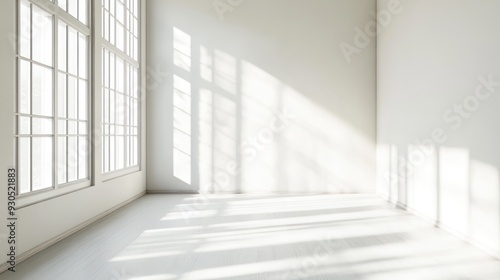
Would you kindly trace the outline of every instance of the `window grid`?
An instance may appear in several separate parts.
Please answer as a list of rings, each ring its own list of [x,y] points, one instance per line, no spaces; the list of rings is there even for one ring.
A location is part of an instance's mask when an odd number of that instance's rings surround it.
[[[139,37],[139,0],[102,0],[102,26],[103,48],[102,117],[103,142],[102,149],[102,173],[108,173],[139,165],[139,91],[138,47]]]
[[[103,47],[103,98],[102,102],[103,106],[103,155],[102,160],[103,172],[106,173],[138,165],[138,147],[139,115],[138,76],[138,69],[113,53]]]
[[[102,0],[102,37],[109,43],[117,48],[135,61],[138,61],[139,41],[139,4],[138,0]]]
[[[77,32],[60,18],[66,16],[54,13],[50,3],[45,3],[45,9],[38,5],[36,1],[19,0],[18,29],[18,49],[17,53],[18,83],[16,113],[16,136],[17,154],[16,159],[19,175],[19,182],[18,194],[25,194],[57,188],[62,184],[80,180],[88,180],[89,153],[88,140],[88,75],[88,35]],[[74,121],[60,114],[59,96],[63,91],[68,92],[67,86],[61,87],[61,82],[65,82],[71,77],[76,80],[79,86],[75,92],[80,115],[77,116],[76,145],[71,145],[70,149],[59,149],[64,141],[59,132],[65,126],[57,126],[60,120],[68,122]],[[70,54],[62,54],[57,50],[68,49],[67,32],[61,32],[60,25],[77,35],[76,46],[71,50],[76,50],[76,61],[68,68]],[[77,176],[73,178],[66,175],[76,170]],[[78,69],[73,73],[65,72],[74,67]],[[68,180],[58,180],[65,175]],[[69,158],[72,151],[76,156]],[[86,0],[80,2],[86,4]],[[74,135],[65,134],[69,137]]]
[[[86,0],[58,0],[58,6],[72,16],[77,19],[81,22],[86,25],[88,25],[88,1]]]

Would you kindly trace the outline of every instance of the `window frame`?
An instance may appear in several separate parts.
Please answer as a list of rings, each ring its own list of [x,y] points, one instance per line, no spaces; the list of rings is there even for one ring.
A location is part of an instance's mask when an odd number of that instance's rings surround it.
[[[59,6],[57,0],[27,0],[30,4],[35,5],[52,16],[52,41],[53,45],[52,64],[52,106],[52,136],[53,186],[45,189],[29,192],[17,195],[18,209],[22,208],[68,194],[96,186],[108,181],[143,171],[144,142],[144,120],[143,114],[145,99],[143,85],[145,74],[144,46],[146,37],[144,23],[145,1],[137,1],[137,15],[138,19],[137,26],[137,61],[128,56],[126,47],[123,52],[103,38],[102,29],[103,24],[102,7],[102,0],[87,0],[87,24],[82,23]],[[59,134],[58,125],[58,78],[60,71],[58,65],[58,34],[59,22],[62,22],[73,28],[87,37],[87,121],[88,156],[87,157],[87,179],[74,181],[58,185],[57,163],[58,141]],[[125,60],[124,67],[131,65],[137,69],[137,165],[107,173],[103,173],[102,162],[102,123],[103,119],[101,102],[103,91],[102,74],[103,52],[104,47]],[[18,170],[19,158],[19,149],[17,145],[18,133],[18,121],[19,111],[18,102],[20,94],[19,88],[20,72],[19,64],[21,60],[20,41],[15,40],[15,109],[13,113],[16,130],[14,137],[16,143],[14,148],[14,165]],[[22,4],[20,0],[16,0],[16,34],[20,38],[21,19],[20,8]],[[126,76],[124,82],[127,83]]]
[[[124,0],[124,11],[123,33],[124,43],[123,41],[124,50],[119,49],[116,45],[116,23],[114,34],[115,38],[113,43],[107,40],[103,31],[105,27],[104,12],[106,8],[105,2],[111,3],[111,1],[122,1],[118,0],[98,0],[98,7],[101,11],[100,39],[101,43],[99,47],[101,52],[101,79],[104,79],[104,54],[106,51],[115,56],[115,66],[117,57],[123,61],[123,71],[125,87],[124,93],[125,97],[129,97],[131,93],[127,91],[127,71],[130,66],[137,69],[137,80],[138,84],[136,89],[137,95],[137,145],[137,164],[126,167],[126,160],[129,154],[124,154],[124,167],[106,172],[103,165],[100,170],[103,181],[107,181],[143,170],[142,169],[142,104],[144,99],[140,85],[142,80],[142,68],[143,64],[142,49],[142,43],[144,35],[142,29],[143,15],[142,0],[137,0],[137,13],[138,17],[137,28],[138,33],[137,40],[137,60],[128,54],[130,44],[129,44],[127,24],[129,19],[126,15],[128,9],[127,4],[128,0]],[[103,132],[101,141],[103,144],[101,148],[101,164],[105,162],[104,155],[105,151],[104,138],[104,117],[101,117],[100,124]],[[101,97],[104,96],[105,84],[101,80]],[[123,146],[126,148],[129,134],[125,133],[124,136],[125,141]],[[124,125],[124,129],[131,127],[127,120]],[[109,27],[108,34],[111,34],[111,25],[108,20]],[[115,15],[108,15],[112,18],[117,16]],[[116,81],[116,71],[114,71],[115,76]],[[130,118],[126,115],[126,120]],[[116,3],[114,6],[116,11]]]

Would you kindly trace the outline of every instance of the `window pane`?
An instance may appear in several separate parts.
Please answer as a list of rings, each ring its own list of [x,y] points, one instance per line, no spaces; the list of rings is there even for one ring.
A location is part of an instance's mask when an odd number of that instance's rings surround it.
[[[59,84],[58,91],[58,116],[61,117],[65,118],[67,116],[66,111],[66,106],[67,90],[66,83],[67,75],[60,73],[59,72],[58,83]]]
[[[87,138],[85,137],[79,137],[79,163],[78,178],[80,179],[84,179],[88,177],[87,171],[87,167],[88,163],[87,164],[88,154],[88,149]]]
[[[116,17],[117,21],[123,24],[124,22],[124,5],[119,1],[113,0],[116,1]]]
[[[77,141],[77,137],[68,137],[68,164],[67,162],[68,168],[68,182],[74,181],[78,178],[77,174],[78,170],[78,152]]]
[[[67,132],[67,121],[63,120],[59,120],[58,123],[58,133],[62,135],[65,135]]]
[[[24,57],[30,58],[31,30],[30,25],[30,6],[29,1],[23,0],[20,7],[19,38],[19,54]]]
[[[123,25],[119,23],[117,23],[116,26],[116,47],[121,50],[124,51],[124,35],[125,37],[124,30],[125,30]]]
[[[19,63],[19,93],[18,100],[19,104],[18,105],[18,109],[20,113],[29,114],[31,113],[31,99],[30,95],[31,81],[31,72],[30,68],[31,66],[29,62],[21,59]]]
[[[18,134],[22,134],[26,135],[31,133],[31,128],[30,130],[31,125],[30,120],[31,122],[31,118],[27,117],[18,117]]]
[[[124,93],[124,73],[124,60],[120,58],[116,58],[116,91],[121,92],[119,93]]]
[[[76,135],[77,133],[77,121],[68,121],[68,135]]]
[[[79,126],[78,130],[78,134],[81,135],[87,135],[88,132],[87,131],[88,123],[86,122],[79,122],[78,126]]]
[[[77,75],[78,65],[78,41],[77,31],[74,29],[68,26],[68,71],[70,74]]]
[[[53,184],[53,170],[52,166],[53,162],[52,158],[53,152],[53,144],[52,138],[46,137],[35,137],[31,139],[33,144],[32,155],[33,160],[32,165],[32,169],[33,191],[39,190],[51,187]]]
[[[46,116],[52,116],[53,114],[52,110],[53,98],[53,90],[52,83],[53,85],[52,71],[51,69],[34,64],[32,66],[33,77],[32,84],[33,82],[32,110],[32,114]]]
[[[78,112],[78,119],[83,120],[87,120],[87,97],[88,95],[87,82],[82,80],[79,80],[79,90],[78,95],[79,99],[78,103],[79,107]]]
[[[52,119],[38,118],[33,118],[32,121],[33,130],[33,134],[43,134],[47,135],[48,134],[52,134],[53,128]]]
[[[110,136],[109,151],[109,170],[111,171],[115,170],[116,155],[115,150],[115,138],[114,136]]]
[[[78,18],[82,23],[87,24],[87,0],[78,0],[79,2],[79,14]]]
[[[63,184],[67,182],[67,167],[66,163],[67,143],[67,138],[65,137],[59,137],[58,144],[58,182],[59,184]]]
[[[47,13],[39,8],[35,5],[32,6],[33,16],[32,27],[33,53],[33,60],[43,63],[47,65],[52,65],[53,41],[53,36],[52,32],[53,28],[52,23],[52,16]]]
[[[124,137],[122,136],[117,136],[116,139],[116,169],[120,169],[124,168]]]
[[[78,49],[79,55],[79,63],[78,61],[79,69],[79,77],[83,78],[87,78],[87,66],[88,62],[87,57],[87,38],[84,34],[79,34],[78,41],[79,39],[79,51]]]
[[[68,2],[67,0],[68,7],[67,12],[71,15],[76,18],[78,18],[78,0],[69,0]]]
[[[77,119],[77,112],[78,108],[77,103],[77,81],[76,77],[68,76],[68,105],[68,118],[73,119]]]
[[[67,40],[67,29],[66,24],[62,23],[64,22],[59,22],[58,27],[58,69],[62,70],[63,71],[67,71],[67,60],[66,62],[67,56],[66,48]]]
[[[20,194],[26,193],[30,191],[31,185],[31,164],[30,159],[31,157],[30,138],[18,138],[18,156],[19,180],[20,178],[19,185],[19,190]]]
[[[104,48],[103,55],[103,79],[104,85],[105,87],[109,87],[109,52],[105,49]]]
[[[114,17],[110,17],[110,32],[109,37],[110,35],[109,41],[111,44],[115,44],[115,19]],[[112,0],[111,2],[113,2]]]

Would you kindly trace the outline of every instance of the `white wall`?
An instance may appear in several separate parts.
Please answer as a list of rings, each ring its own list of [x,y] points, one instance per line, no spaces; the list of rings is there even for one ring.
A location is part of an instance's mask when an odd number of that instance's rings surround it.
[[[148,65],[157,74],[148,96],[148,192],[189,192],[201,190],[223,192],[375,192],[375,43],[368,41],[362,50],[352,56],[349,64],[340,48],[342,42],[353,44],[356,26],[363,27],[373,19],[369,11],[375,11],[375,0],[346,1],[342,0],[253,0],[249,1],[205,0],[148,0]],[[284,121],[276,119],[276,112],[287,112],[290,116]],[[223,9],[218,15],[214,5]]]
[[[145,147],[144,142],[141,148],[143,165],[141,171],[114,179],[108,180],[101,175],[100,155],[99,120],[101,107],[100,98],[95,98],[94,103],[96,141],[92,142],[97,160],[94,166],[93,186],[87,188],[17,209],[17,256],[19,261],[35,250],[46,245],[90,220],[119,205],[143,194],[146,188],[145,167]],[[14,166],[14,106],[16,76],[15,61],[15,50],[12,45],[16,29],[15,17],[16,13],[15,1],[3,1],[0,21],[0,33],[3,38],[0,42],[0,60],[2,64],[0,79],[2,86],[2,102],[0,102],[0,126],[2,130],[0,134],[0,169],[0,179],[5,186],[0,193],[0,219],[2,223],[0,230],[0,259],[2,264],[0,270],[5,269],[9,245],[6,241],[7,236],[7,168]],[[100,97],[100,63],[93,73],[95,77],[95,95]],[[145,102],[142,107],[142,134],[145,141]],[[96,17],[100,19],[100,7],[95,7]],[[18,199],[18,204],[30,200],[30,198]],[[96,47],[94,55],[100,55],[100,47]],[[145,56],[145,46],[141,55]],[[146,1],[142,1],[144,10]],[[145,33],[145,25],[142,29]],[[145,80],[145,72],[142,76]]]
[[[500,38],[497,34],[500,21],[496,11],[500,10],[500,0],[427,0],[413,1],[401,1],[402,9],[381,32],[378,42],[378,183],[381,194],[409,209],[437,222],[445,228],[500,256],[500,183],[499,178],[500,156],[500,95],[500,86],[486,88],[481,79],[500,81]],[[378,0],[378,10],[387,9],[390,0]],[[464,106],[462,114],[455,112]]]

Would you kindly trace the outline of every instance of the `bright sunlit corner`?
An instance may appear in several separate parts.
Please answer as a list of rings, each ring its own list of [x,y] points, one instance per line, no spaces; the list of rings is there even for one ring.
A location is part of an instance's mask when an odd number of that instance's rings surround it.
[[[2,96],[0,115],[1,179],[5,188],[0,193],[0,279],[9,280],[343,280],[500,280],[500,39],[498,35],[500,0],[123,0],[11,0],[1,2],[0,33],[4,35],[0,49]]]

